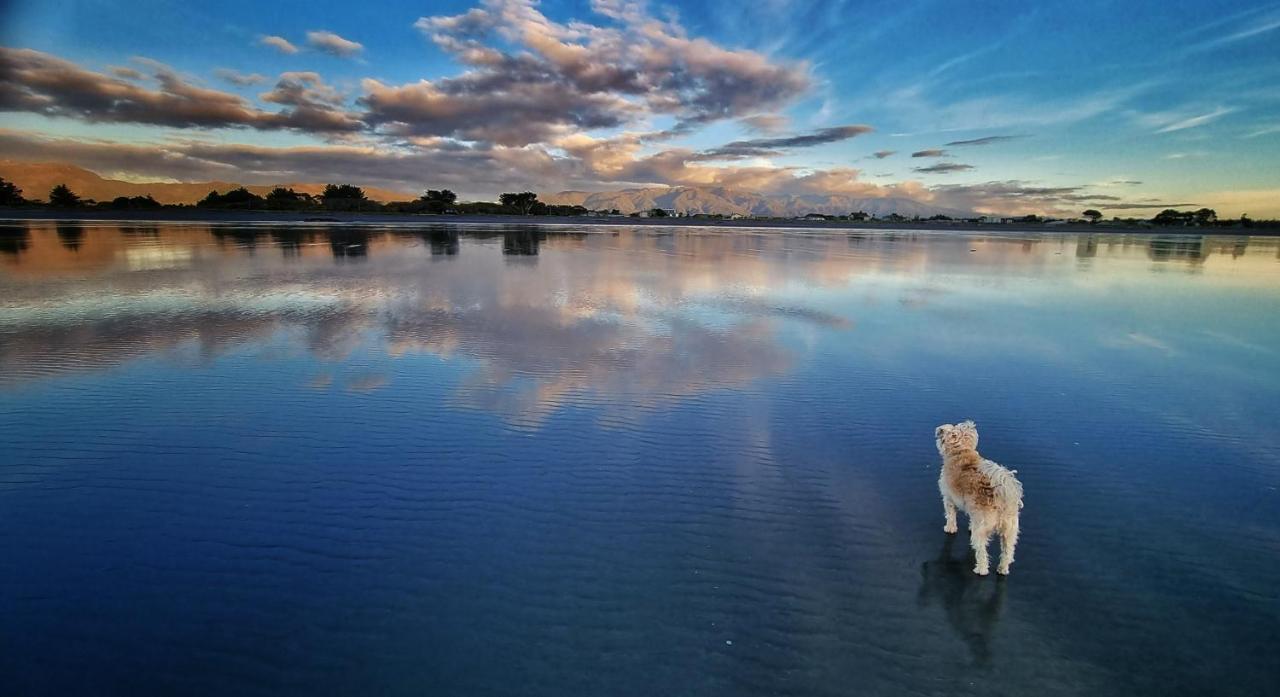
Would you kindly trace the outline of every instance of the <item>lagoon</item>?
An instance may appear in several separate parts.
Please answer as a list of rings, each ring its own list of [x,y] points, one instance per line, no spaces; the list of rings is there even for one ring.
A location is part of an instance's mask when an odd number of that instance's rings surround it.
[[[1263,694],[1280,682],[1280,333],[1280,237],[712,229],[648,226],[219,224],[147,222],[7,221],[0,225],[0,667],[7,694],[421,695]],[[1018,560],[1009,579],[973,577],[965,543],[943,534],[933,426],[969,417],[978,422],[984,454],[1018,471],[1027,492]]]

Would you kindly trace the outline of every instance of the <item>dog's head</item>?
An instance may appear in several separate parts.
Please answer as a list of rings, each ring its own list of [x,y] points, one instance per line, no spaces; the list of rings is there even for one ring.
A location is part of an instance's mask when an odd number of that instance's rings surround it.
[[[977,450],[978,434],[975,423],[967,420],[958,424],[945,424],[938,426],[935,430],[936,445],[940,454],[945,455],[949,452],[968,450]]]

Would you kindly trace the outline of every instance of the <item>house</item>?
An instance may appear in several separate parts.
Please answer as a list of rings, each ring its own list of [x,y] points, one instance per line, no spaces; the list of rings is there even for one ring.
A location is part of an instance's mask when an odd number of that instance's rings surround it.
[[[980,223],[995,224],[1001,224],[1006,222],[1006,219],[999,216],[985,215],[978,219]]]

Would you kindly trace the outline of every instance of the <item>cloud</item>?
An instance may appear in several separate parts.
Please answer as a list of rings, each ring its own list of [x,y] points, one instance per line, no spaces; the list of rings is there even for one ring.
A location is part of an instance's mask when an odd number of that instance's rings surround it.
[[[1243,136],[1245,138],[1250,139],[1273,134],[1280,133],[1280,123],[1259,128]]]
[[[356,118],[340,114],[333,106],[325,108],[334,113],[321,120],[310,109],[290,108],[274,113],[258,109],[240,96],[191,84],[163,64],[145,60],[138,61],[151,67],[159,89],[153,89],[103,74],[86,70],[70,62],[39,51],[0,47],[0,110],[32,112],[52,117],[67,117],[93,122],[137,123],[179,128],[249,127],[261,130],[288,129],[332,132],[353,131],[362,127]]]
[[[234,70],[223,68],[214,69],[214,75],[230,83],[240,86],[249,86],[259,84],[266,81],[267,77],[256,73],[244,74]]]
[[[1189,203],[1170,203],[1153,200],[1134,202],[1125,201],[1116,196],[1093,193],[1085,186],[1043,186],[1019,180],[1007,180],[970,184],[955,184],[934,186],[931,190],[937,204],[960,209],[1021,215],[1030,213],[1066,216],[1078,216],[1085,207],[1109,211],[1119,211],[1133,209],[1158,209],[1196,205]]]
[[[925,158],[923,157],[934,158],[945,157],[949,155],[945,150],[939,149],[926,149],[911,153],[911,157],[916,158]]]
[[[117,66],[114,66],[110,68],[111,73],[117,77],[124,79],[138,81],[145,79],[145,75],[139,71],[133,68]]]
[[[874,131],[869,125],[848,125],[836,127],[826,128],[807,134],[785,137],[757,139],[737,141],[701,153],[709,159],[739,159],[753,157],[762,157],[776,154],[780,150],[792,148],[812,147],[847,140]]]
[[[804,195],[843,194],[871,197],[897,196],[924,199],[930,195],[918,182],[905,182],[890,187],[860,180],[860,171],[852,168],[837,168],[818,170],[794,167],[760,166],[726,167],[706,164],[707,156],[703,153],[685,148],[672,148],[649,154],[642,154],[644,134],[626,134],[612,138],[596,138],[583,134],[573,134],[556,142],[567,157],[562,163],[570,168],[575,179],[592,189],[611,185],[723,187],[759,193]]]
[[[903,127],[903,136],[918,133],[1042,128],[1086,121],[1113,112],[1153,87],[1151,82],[1130,83],[1120,88],[1106,88],[1090,93],[1063,95],[1056,97],[1033,97],[1023,92],[968,97],[957,101],[943,102],[935,98],[939,92],[933,84],[927,82],[907,85],[880,95],[884,107],[892,110]]]
[[[298,53],[300,49],[283,37],[270,35],[260,37],[258,44],[274,48],[284,54],[294,54]]]
[[[1280,219],[1280,187],[1269,189],[1240,189],[1207,192],[1198,195],[1204,205],[1211,207],[1218,211],[1221,217],[1235,217],[1243,213],[1255,218]],[[1181,204],[1185,205],[1200,205],[1198,204]]]
[[[470,69],[454,82],[484,86],[486,92],[514,89],[516,83],[533,90],[548,89],[569,97],[566,112],[600,95],[629,103],[617,119],[630,121],[643,114],[674,116],[680,128],[724,119],[748,117],[785,104],[809,90],[811,83],[805,63],[778,63],[755,51],[725,49],[705,39],[691,39],[675,20],[650,17],[640,5],[615,2],[593,2],[593,11],[613,21],[608,26],[578,21],[563,25],[546,18],[531,0],[494,0],[460,15],[419,18],[416,26],[441,48]],[[567,123],[578,121],[568,112],[557,121]]]
[[[287,107],[282,116],[287,119],[293,128],[315,132],[355,132],[364,128],[364,124],[355,116],[344,109],[344,98],[337,90],[326,84],[316,72],[286,72],[281,75],[275,87],[270,91],[259,95],[263,101]]]
[[[975,168],[969,164],[951,163],[940,163],[926,167],[921,167],[913,168],[913,171],[921,173],[947,173],[971,170]]]
[[[857,170],[848,168],[812,171],[798,168],[709,166],[698,161],[696,151],[674,148],[647,155],[639,154],[643,133],[606,140],[575,133],[559,142],[561,152],[554,153],[539,147],[470,146],[447,140],[399,146],[352,144],[276,147],[193,140],[169,140],[146,144],[129,144],[36,135],[28,132],[0,130],[0,152],[13,159],[70,162],[99,172],[129,172],[139,179],[191,181],[226,180],[250,184],[344,181],[402,191],[446,187],[469,196],[491,198],[503,190],[545,190],[549,181],[579,189],[600,189],[620,184],[721,186],[748,191],[802,195],[846,194],[867,197],[897,196],[927,200],[930,192],[914,181],[887,187],[861,180]]]
[[[261,99],[284,108],[274,112],[236,94],[201,87],[164,66],[151,65],[159,87],[132,83],[83,68],[49,54],[7,48],[0,58],[0,107],[92,122],[140,123],[179,128],[216,128],[293,129],[329,138],[362,132],[369,137],[399,139],[445,138],[512,147],[548,143],[573,132],[620,128],[666,117],[674,123],[664,131],[651,131],[650,142],[688,133],[699,126],[724,119],[740,119],[759,128],[779,128],[784,122],[774,112],[810,89],[807,64],[776,61],[754,51],[726,49],[704,39],[692,39],[674,19],[655,19],[637,5],[604,2],[593,4],[602,21],[559,23],[548,20],[531,0],[492,0],[461,15],[421,18],[415,26],[466,67],[456,76],[399,84],[365,78],[350,110],[340,101],[322,95],[318,75],[303,81],[293,72]],[[353,56],[361,46],[331,32],[311,31],[308,44],[336,55]],[[798,147],[850,137],[857,133],[829,129],[822,133],[777,140],[775,147]],[[216,76],[241,87],[266,81],[263,76],[219,69]],[[258,41],[287,53],[299,49],[280,36],[263,36]]]
[[[1174,121],[1155,131],[1157,133],[1165,133],[1178,131],[1205,125],[1214,121],[1223,116],[1238,110],[1234,108],[1220,107],[1213,111],[1195,116]]]
[[[482,148],[455,146],[395,148],[348,144],[274,147],[192,140],[136,144],[44,136],[27,132],[0,129],[0,152],[16,160],[69,162],[99,172],[128,172],[144,180],[165,179],[183,181],[227,180],[248,184],[266,184],[287,181],[355,181],[364,185],[403,191],[421,190],[427,186],[488,195],[501,191],[535,189],[547,181],[571,180],[575,173],[569,164],[540,150],[496,147]]]
[[[961,140],[945,143],[946,146],[978,146],[1022,138],[1025,136],[1017,135],[998,135],[966,140]]]
[[[361,44],[344,38],[332,32],[316,30],[306,32],[307,41],[310,46],[325,53],[339,57],[352,57],[362,52],[365,47]]]
[[[1117,201],[1098,207],[1108,210],[1131,210],[1154,209],[1163,209],[1196,206],[1201,205],[1193,202],[1158,202],[1150,203]]]
[[[1193,45],[1187,49],[1189,53],[1193,53],[1211,49],[1248,39],[1280,29],[1280,14],[1266,11],[1274,9],[1274,5],[1270,8],[1264,7],[1251,9],[1212,24],[1217,25],[1234,22],[1247,17],[1249,21],[1237,23],[1236,31]],[[1202,36],[1207,33],[1202,31],[1198,35]],[[1210,28],[1206,26],[1201,30]]]
[[[544,142],[570,131],[618,127],[638,116],[637,108],[622,98],[602,93],[584,93],[558,81],[522,81],[513,75],[471,73],[455,78],[393,86],[370,79],[363,81],[364,96],[358,101],[366,110],[365,121],[401,136],[441,136],[516,146]]]
[[[872,156],[877,159],[884,159],[898,152],[894,150],[881,150],[873,153],[872,152]]]
[[[740,118],[739,122],[750,131],[757,134],[766,135],[778,134],[785,130],[789,123],[789,119],[783,115],[773,114],[760,114]]]

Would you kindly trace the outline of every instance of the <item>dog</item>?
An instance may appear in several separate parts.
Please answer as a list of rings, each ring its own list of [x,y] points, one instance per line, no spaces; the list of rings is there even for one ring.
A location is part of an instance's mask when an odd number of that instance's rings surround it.
[[[1023,503],[1023,489],[1014,472],[984,458],[977,452],[978,432],[972,420],[956,424],[943,424],[935,429],[936,446],[942,459],[939,487],[943,501],[945,520],[944,531],[953,534],[957,532],[956,508],[963,510],[970,518],[970,542],[976,557],[974,573],[985,576],[989,573],[988,544],[993,533],[999,533],[1001,540],[1001,554],[997,572],[1002,575],[1009,574],[1019,534],[1019,518]]]

